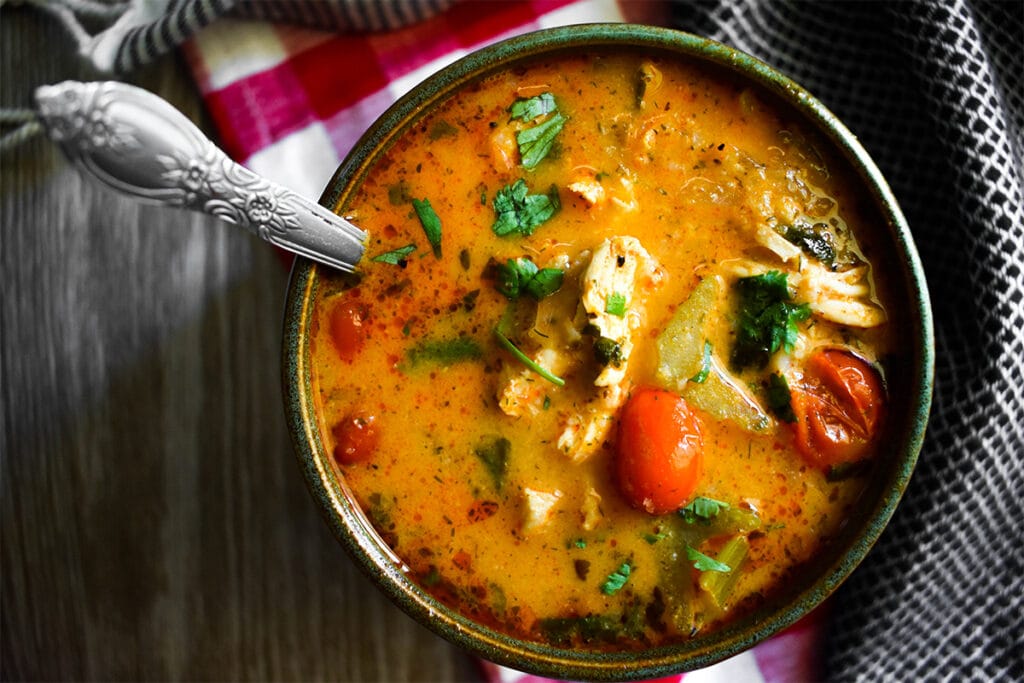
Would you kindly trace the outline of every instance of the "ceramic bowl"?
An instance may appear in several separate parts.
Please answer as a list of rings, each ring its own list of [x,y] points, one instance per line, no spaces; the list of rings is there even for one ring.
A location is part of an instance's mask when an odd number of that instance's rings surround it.
[[[823,602],[853,571],[870,550],[890,518],[910,478],[920,448],[931,401],[933,350],[931,314],[924,277],[906,222],[880,172],[849,130],[808,92],[761,61],[715,42],[672,30],[627,24],[592,25],[550,29],[520,36],[475,52],[426,80],[390,108],[363,136],[330,181],[320,203],[332,208],[344,207],[372,163],[406,128],[464,84],[502,67],[566,50],[618,46],[664,52],[727,71],[769,93],[789,112],[817,131],[865,187],[876,214],[884,222],[882,246],[888,262],[882,265],[893,275],[895,297],[902,309],[901,323],[909,354],[893,361],[887,381],[891,399],[887,453],[852,516],[838,538],[781,593],[758,610],[724,628],[676,645],[629,652],[594,652],[553,647],[509,637],[474,622],[437,601],[404,574],[399,560],[371,527],[335,467],[321,437],[310,372],[310,325],[322,269],[303,258],[295,262],[286,303],[283,357],[286,412],[298,458],[311,491],[333,531],[371,580],[414,619],[451,641],[484,658],[522,670],[561,679],[623,680],[655,677],[706,666],[749,648],[788,626]]]

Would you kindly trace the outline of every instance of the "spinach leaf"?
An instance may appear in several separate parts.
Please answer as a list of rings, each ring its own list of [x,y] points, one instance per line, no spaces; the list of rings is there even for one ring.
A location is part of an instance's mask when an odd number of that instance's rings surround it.
[[[500,436],[488,436],[473,450],[491,475],[496,490],[500,492],[502,488],[507,470],[509,457],[511,450],[511,444],[508,439]]]
[[[441,258],[441,249],[442,227],[440,219],[433,209],[428,199],[418,200],[413,198],[412,203],[425,233],[431,245],[436,258]]]

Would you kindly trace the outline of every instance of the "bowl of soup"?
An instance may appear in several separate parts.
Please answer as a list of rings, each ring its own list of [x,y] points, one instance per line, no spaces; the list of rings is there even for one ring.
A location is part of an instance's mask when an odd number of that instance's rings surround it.
[[[758,643],[815,608],[853,571],[879,536],[907,484],[922,441],[931,396],[933,335],[926,286],[907,225],[885,181],[852,134],[812,96],[769,66],[718,43],[668,29],[621,24],[572,26],[527,34],[475,52],[424,81],[381,116],[338,169],[321,201],[367,231],[366,255],[353,275],[298,260],[291,275],[285,320],[285,405],[300,464],[329,525],[367,576],[413,618],[479,656],[526,671],[559,678],[618,680],[653,677],[705,666]]]

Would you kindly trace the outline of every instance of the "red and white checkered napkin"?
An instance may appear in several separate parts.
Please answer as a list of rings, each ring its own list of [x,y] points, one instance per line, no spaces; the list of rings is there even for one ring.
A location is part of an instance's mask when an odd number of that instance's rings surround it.
[[[373,121],[400,96],[435,71],[482,46],[535,29],[579,23],[624,21],[623,14],[616,0],[505,0],[460,3],[424,22],[389,33],[339,35],[294,27],[220,19],[184,46],[185,54],[218,131],[220,143],[230,156],[262,175],[313,199],[319,197],[339,163]],[[695,683],[730,683],[804,681],[816,679],[817,620],[813,615],[783,633],[745,653],[705,669],[662,680]],[[485,676],[494,683],[541,683],[546,680],[483,661]]]

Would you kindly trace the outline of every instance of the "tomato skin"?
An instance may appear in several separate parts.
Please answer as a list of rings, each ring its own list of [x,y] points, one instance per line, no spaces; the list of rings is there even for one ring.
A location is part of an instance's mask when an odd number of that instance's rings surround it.
[[[797,449],[809,465],[825,470],[835,465],[862,460],[869,456],[879,432],[885,409],[885,395],[883,383],[878,373],[868,362],[849,352],[830,348],[814,353],[808,360],[803,378],[791,391],[792,406],[797,419],[794,425]]]
[[[621,412],[614,464],[617,482],[621,492],[631,505],[653,515],[665,514],[683,507],[692,497],[701,475],[703,463],[703,443],[700,420],[681,396],[669,391],[652,388],[641,388],[630,397]]]
[[[332,427],[332,435],[336,441],[333,453],[335,460],[341,465],[350,465],[369,460],[376,450],[379,440],[379,434],[375,416],[361,413],[347,416]]]
[[[329,326],[330,336],[341,360],[352,361],[362,348],[365,342],[365,332],[364,327],[367,317],[367,311],[365,306],[348,300],[342,300],[334,306],[330,313],[329,320]]]

